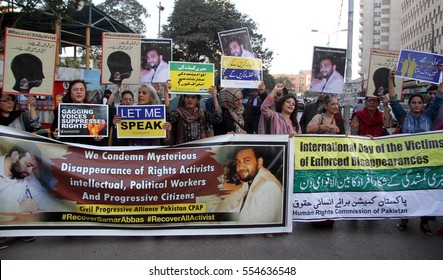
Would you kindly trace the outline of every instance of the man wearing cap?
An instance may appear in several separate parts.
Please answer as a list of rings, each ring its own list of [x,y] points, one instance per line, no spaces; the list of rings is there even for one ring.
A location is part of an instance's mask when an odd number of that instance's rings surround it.
[[[388,103],[389,103],[389,96],[385,95],[381,97],[371,95],[365,98],[365,109],[354,112],[351,118],[350,126],[352,135],[357,135],[371,137],[377,137],[385,135],[385,128],[389,128],[391,126],[392,120]],[[384,112],[381,112],[378,108],[381,99],[383,99]]]

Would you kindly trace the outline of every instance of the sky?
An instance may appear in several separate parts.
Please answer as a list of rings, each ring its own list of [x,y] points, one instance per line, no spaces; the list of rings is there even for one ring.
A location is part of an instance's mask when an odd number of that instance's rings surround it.
[[[257,23],[259,32],[266,38],[265,47],[274,51],[274,57],[270,70],[271,74],[298,74],[300,70],[311,70],[313,49],[316,46],[326,47],[329,39],[331,48],[347,48],[347,31],[336,32],[348,28],[348,4],[350,0],[312,0],[302,1],[282,0],[262,1],[240,0],[231,0],[235,5],[238,11],[247,15]],[[157,38],[159,21],[159,2],[164,8],[160,17],[161,26],[167,24],[167,20],[173,9],[175,0],[151,1],[139,1],[148,11],[152,15],[145,22],[147,29],[146,38]],[[358,78],[358,58],[359,0],[352,0],[354,4],[353,45],[352,52],[353,56],[352,79]],[[96,5],[104,1],[98,0],[92,1]],[[312,28],[320,32],[311,32]]]

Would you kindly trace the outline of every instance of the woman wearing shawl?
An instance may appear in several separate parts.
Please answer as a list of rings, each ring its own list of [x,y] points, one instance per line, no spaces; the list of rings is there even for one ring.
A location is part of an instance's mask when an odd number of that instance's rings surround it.
[[[245,111],[242,103],[243,99],[243,93],[239,89],[235,88],[225,88],[220,91],[218,98],[219,97],[220,106],[222,110],[222,120],[219,124],[214,124],[214,135],[233,134],[246,134],[245,125]]]
[[[167,117],[167,121],[172,124],[171,141],[169,142],[173,145],[199,140],[207,137],[206,131],[208,123],[217,124],[222,120],[222,112],[217,100],[217,89],[212,85],[209,89],[209,93],[213,96],[215,110],[212,112],[205,111],[199,107],[201,95],[185,94],[181,96],[178,107],[177,109],[171,111],[169,96],[169,92],[165,92],[165,102]]]
[[[384,111],[382,113],[378,108],[380,102],[380,98],[376,96],[367,96],[365,99],[365,106],[363,110],[357,111],[353,113],[350,124],[351,130],[352,135],[357,135],[371,137],[377,137],[385,135],[384,128],[388,128],[391,126],[392,118],[391,120],[390,110],[388,106],[389,99],[389,95],[385,95],[381,98],[383,98]]]

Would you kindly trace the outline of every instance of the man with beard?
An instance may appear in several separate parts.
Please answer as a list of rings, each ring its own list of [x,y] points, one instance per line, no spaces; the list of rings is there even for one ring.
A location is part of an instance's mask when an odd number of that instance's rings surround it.
[[[20,145],[14,145],[6,155],[0,157],[0,212],[17,213],[34,213],[39,211],[59,209],[57,200],[52,197],[41,184],[34,174],[41,164],[41,152],[35,144],[31,143]]]
[[[158,49],[152,49],[147,52],[146,58],[148,70],[147,74],[143,75],[141,78],[141,83],[165,83],[169,78],[169,66],[167,62],[163,60],[163,55],[159,53]]]
[[[236,39],[235,39],[231,41],[228,46],[229,48],[229,52],[231,56],[242,57],[250,58],[254,58],[254,54],[244,48],[244,45],[239,43],[240,42]]]
[[[332,57],[325,57],[320,60],[319,68],[319,72],[321,79],[317,84],[312,85],[310,91],[313,92],[323,93],[342,94],[344,85],[344,79],[342,75],[336,70],[337,66]]]
[[[263,166],[264,160],[257,147],[245,148],[244,147],[236,152],[235,163],[237,174],[242,183],[241,187],[235,191],[225,196],[215,211],[226,212],[237,212],[238,216],[237,221],[247,223],[282,223],[283,198],[282,191],[282,186],[279,180],[267,169]]]
[[[13,146],[6,155],[0,157],[0,212],[7,213],[25,213],[32,214],[41,211],[49,211],[53,210],[60,211],[65,211],[76,206],[66,204],[60,200],[51,196],[34,175],[41,165],[41,150],[33,143],[21,143],[23,144]],[[7,249],[8,245],[5,237],[0,237],[0,249]],[[31,242],[35,240],[35,236],[25,236],[20,238],[26,242]]]

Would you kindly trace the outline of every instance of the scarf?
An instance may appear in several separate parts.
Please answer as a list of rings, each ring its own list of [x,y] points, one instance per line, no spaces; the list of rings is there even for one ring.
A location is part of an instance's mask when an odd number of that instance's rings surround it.
[[[243,116],[244,112],[244,108],[243,104],[238,108],[234,108],[235,100],[240,96],[236,93],[240,92],[240,90],[236,88],[223,88],[219,94],[220,106],[228,111],[234,121],[235,131],[236,134],[247,134],[244,128],[245,123]]]
[[[6,117],[0,116],[0,125],[9,126],[12,122],[16,120],[16,118],[20,117],[22,113],[22,111],[16,110],[11,112],[10,113],[8,117]]]
[[[358,111],[354,113],[358,118],[359,124],[359,135],[371,135],[375,137],[382,136],[383,134],[383,113],[376,109],[373,116],[370,114],[367,108],[363,108],[365,109]]]
[[[176,108],[180,116],[180,120],[178,122],[177,134],[175,140],[177,145],[178,144],[199,139],[206,138],[205,126],[206,122],[205,121],[204,112],[200,108],[196,107],[191,112],[184,108]]]

